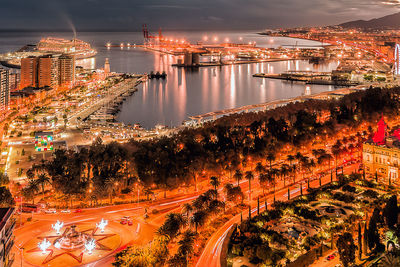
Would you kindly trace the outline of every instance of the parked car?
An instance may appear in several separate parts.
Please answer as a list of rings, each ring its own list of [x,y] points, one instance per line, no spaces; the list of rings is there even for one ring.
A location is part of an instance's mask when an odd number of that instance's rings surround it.
[[[127,224],[131,226],[133,224],[131,218],[128,216],[123,216],[121,219],[120,223],[124,225]]]
[[[78,209],[74,210],[74,213],[81,213],[83,211],[81,209]]]
[[[61,210],[61,213],[71,213],[71,210],[67,209],[63,209],[65,210]]]
[[[332,254],[328,256],[327,255],[326,260],[328,260],[329,261],[334,259],[335,258],[334,254]]]

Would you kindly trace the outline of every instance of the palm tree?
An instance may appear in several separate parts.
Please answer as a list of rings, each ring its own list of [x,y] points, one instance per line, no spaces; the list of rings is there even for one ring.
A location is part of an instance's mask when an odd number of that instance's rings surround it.
[[[400,266],[400,258],[398,257],[397,257],[391,253],[387,253],[382,259],[379,263],[378,266],[381,267],[385,267]]]
[[[304,157],[300,152],[297,152],[295,156],[295,158],[297,161],[297,171],[299,171],[301,175],[302,162]]]
[[[36,180],[30,179],[28,182],[28,184],[24,189],[25,196],[31,198],[32,200],[32,202],[34,205],[35,195],[39,190],[39,188]]]
[[[302,156],[300,159],[300,165],[302,170],[303,176],[303,180],[304,178],[305,171],[308,167],[309,161],[309,158],[306,156]]]
[[[332,146],[331,151],[335,159],[335,164],[336,178],[337,176],[337,163],[338,157],[341,153],[341,146],[338,145],[340,144],[334,144],[336,145]]]
[[[308,163],[308,166],[312,176],[313,176],[313,171],[316,166],[315,160],[314,159],[310,159]]]
[[[237,186],[239,186],[239,183],[240,181],[243,177],[243,175],[241,171],[240,170],[236,170],[235,175],[234,173],[234,177],[237,181]]]
[[[210,184],[213,186],[215,191],[217,191],[217,188],[220,184],[219,178],[215,176],[212,176],[210,179]]]
[[[269,168],[272,169],[272,161],[274,161],[276,157],[275,158],[275,154],[271,151],[270,150],[267,154],[266,159],[268,163],[269,161]]]
[[[118,179],[114,177],[108,177],[106,180],[105,184],[105,188],[108,192],[110,200],[110,204],[112,204],[112,198],[114,191],[115,193],[115,189],[114,187],[118,185]]]
[[[297,182],[296,181],[296,176],[298,168],[298,165],[294,163],[291,165],[291,167],[290,171],[293,175],[293,183]]]
[[[261,162],[258,162],[255,168],[255,170],[258,174],[259,176],[263,171],[264,173],[265,169]]]
[[[187,257],[188,255],[193,253],[194,249],[194,245],[195,241],[196,233],[191,230],[184,231],[182,239],[178,242],[179,246],[178,253],[180,256],[186,257],[186,261],[187,261]]]
[[[205,224],[207,217],[207,215],[205,211],[197,211],[192,215],[191,220],[192,224],[194,224],[196,233],[197,233],[198,226],[199,227],[200,227]]]
[[[290,169],[290,166],[286,164],[283,164],[280,169],[280,172],[282,175],[284,183],[284,186],[286,186],[286,177],[289,173]]]
[[[186,214],[186,217],[189,218],[189,215],[193,210],[192,204],[191,206],[189,203],[185,203],[183,206],[183,212],[187,213]]]
[[[259,176],[259,182],[262,188],[263,194],[264,197],[264,190],[265,184],[268,180],[268,175],[264,173],[261,173]]]
[[[187,221],[185,217],[181,214],[177,213],[170,213],[166,215],[166,219],[162,226],[158,229],[158,234],[161,235],[170,237],[171,239],[175,237],[180,231],[180,229],[184,227],[186,225]]]
[[[254,178],[253,172],[251,171],[247,171],[245,177],[248,180],[249,184],[249,203],[251,200],[251,180],[255,179]]]
[[[298,162],[299,163],[300,163],[303,157],[303,155],[299,152],[297,152],[295,156],[295,158]]]
[[[48,175],[44,173],[40,173],[36,181],[37,183],[37,184],[41,185],[42,193],[42,197],[44,201],[44,189],[45,185],[50,184],[50,180],[49,176],[46,176]]]
[[[292,165],[292,163],[295,159],[295,156],[291,155],[288,155],[287,157],[287,161],[288,160],[290,165]]]

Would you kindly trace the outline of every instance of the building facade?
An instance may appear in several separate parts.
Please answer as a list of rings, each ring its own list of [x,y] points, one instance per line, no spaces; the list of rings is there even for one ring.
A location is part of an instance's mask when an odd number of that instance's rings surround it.
[[[382,118],[378,124],[378,129],[371,140],[366,141],[363,145],[363,161],[365,173],[370,176],[379,178],[389,182],[394,182],[398,180],[399,176],[400,152],[400,129],[394,131],[392,135],[389,136],[386,131],[386,125]]]
[[[53,56],[45,56],[43,57],[39,57],[38,66],[38,82],[36,87],[42,88],[44,87],[48,87],[57,88],[58,84],[58,76],[59,78],[58,71],[58,58]]]
[[[2,68],[0,68],[0,110],[3,111],[8,110],[9,108],[10,95],[9,84],[9,70]]]
[[[64,87],[73,87],[75,83],[75,60],[74,56],[67,55],[63,55],[59,57],[59,86]]]
[[[11,91],[19,89],[20,77],[20,73],[16,73],[17,72],[13,73],[9,73],[9,90]]]
[[[14,244],[14,237],[13,232],[15,225],[15,219],[13,216],[14,212],[14,208],[0,208],[0,263],[0,267],[9,267],[13,265],[15,255],[11,251]]]
[[[26,58],[22,58],[21,61],[21,77],[20,86],[21,88],[32,87],[36,87],[37,85],[37,79],[38,57],[28,57]]]
[[[72,87],[75,82],[75,60],[74,56],[66,55],[45,55],[47,56],[35,57],[30,57],[21,59],[21,77],[20,88],[32,87],[37,88],[50,87],[56,90],[59,86],[68,87]]]
[[[387,144],[383,145],[378,145],[372,142],[367,142],[363,144],[363,162],[366,174],[373,177],[376,175],[380,178],[387,180],[391,179],[392,182],[398,180],[399,173],[400,153],[400,143],[395,145],[393,144],[398,141],[393,142],[392,138],[387,138]]]

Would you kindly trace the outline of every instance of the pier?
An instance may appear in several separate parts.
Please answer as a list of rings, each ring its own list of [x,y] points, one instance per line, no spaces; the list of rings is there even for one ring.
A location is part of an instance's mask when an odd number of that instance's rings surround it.
[[[253,75],[253,77],[262,78],[278,79],[282,80],[303,82],[307,84],[332,85],[337,86],[355,86],[360,84],[357,82],[337,80],[332,80],[332,72],[323,72],[301,71],[289,71],[279,74],[274,74],[258,73]]]
[[[337,89],[333,91],[329,91],[307,96],[300,96],[289,99],[285,99],[272,101],[264,103],[249,105],[236,108],[226,109],[222,110],[188,117],[193,121],[187,121],[186,125],[196,124],[200,124],[207,121],[212,121],[224,116],[243,112],[256,112],[269,110],[274,109],[278,107],[284,106],[288,104],[293,103],[305,101],[311,99],[319,99],[321,100],[335,98],[339,98],[350,93],[361,90],[365,90],[367,88],[362,85],[354,87]]]
[[[147,79],[147,76],[142,75],[134,78],[130,78],[123,81],[109,88],[104,96],[98,100],[88,103],[84,108],[73,114],[68,118],[69,123],[74,125],[78,124],[78,121],[82,121],[88,118],[94,113],[93,119],[112,119],[107,113],[103,112],[97,112],[105,108],[107,111],[107,107],[111,104],[114,105],[116,100],[119,97],[132,93],[137,90],[135,87]]]

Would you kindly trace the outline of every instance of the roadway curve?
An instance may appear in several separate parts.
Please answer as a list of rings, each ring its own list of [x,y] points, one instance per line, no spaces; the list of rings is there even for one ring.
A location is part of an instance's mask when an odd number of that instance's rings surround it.
[[[223,243],[226,236],[230,228],[236,223],[240,223],[240,213],[231,219],[227,222],[212,235],[208,241],[200,257],[197,262],[196,267],[201,267],[205,266],[210,267],[221,267],[221,252]],[[287,201],[288,197],[287,194],[288,190],[286,188],[280,190],[276,192],[276,200]],[[300,195],[300,190],[298,184],[297,184],[290,187],[290,197],[292,198]],[[344,168],[347,173],[354,171],[358,165],[357,163]],[[322,178],[322,185],[330,183],[330,175],[327,175]],[[314,188],[319,186],[319,179],[310,182],[310,187]],[[257,205],[256,201],[252,201],[251,205],[254,207],[251,212],[253,215],[257,210]],[[303,192],[305,195],[307,186],[304,180],[303,183]],[[268,205],[272,204],[270,202],[273,197],[273,193],[266,197],[269,198]],[[247,218],[249,212],[243,212],[243,219]],[[260,210],[265,209],[265,204],[260,204]],[[260,189],[258,185],[258,190]]]
[[[63,213],[51,214],[45,214],[41,213],[33,215],[33,221],[15,229],[14,231],[15,239],[15,245],[13,249],[15,254],[15,265],[28,266],[34,266],[21,257],[19,248],[24,246],[30,240],[36,236],[51,229],[51,224],[54,224],[56,220],[61,220],[67,225],[84,222],[97,223],[103,218],[118,224],[122,216],[130,216],[133,222],[133,226],[123,225],[117,229],[121,239],[121,243],[118,249],[109,255],[93,263],[87,264],[87,266],[110,266],[114,259],[115,254],[130,245],[144,245],[149,243],[153,238],[154,234],[160,225],[164,222],[166,214],[174,210],[178,210],[182,204],[191,201],[197,197],[197,194],[190,194],[182,197],[182,195],[167,199],[162,199],[152,203],[128,204],[87,209],[83,209],[82,213],[73,213],[67,214]],[[143,216],[144,214],[144,207],[147,207],[149,211],[156,209],[161,212],[156,215],[149,214],[149,218],[145,220]],[[30,217],[30,214],[23,214],[24,217]]]

